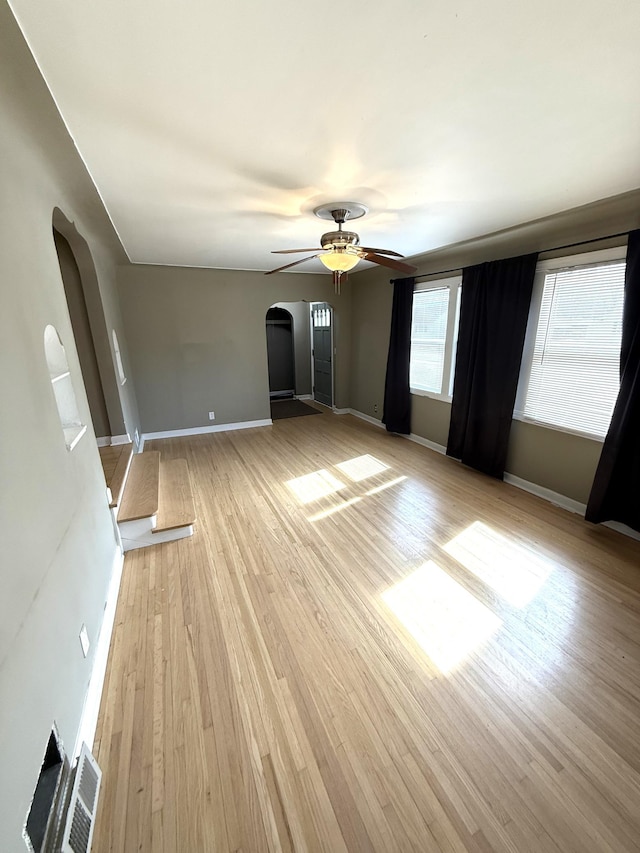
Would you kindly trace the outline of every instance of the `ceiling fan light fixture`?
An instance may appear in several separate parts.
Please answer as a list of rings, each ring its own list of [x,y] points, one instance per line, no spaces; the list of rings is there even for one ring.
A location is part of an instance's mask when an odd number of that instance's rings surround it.
[[[334,250],[319,256],[319,257],[324,266],[331,271],[347,272],[355,267],[361,258],[357,254]]]

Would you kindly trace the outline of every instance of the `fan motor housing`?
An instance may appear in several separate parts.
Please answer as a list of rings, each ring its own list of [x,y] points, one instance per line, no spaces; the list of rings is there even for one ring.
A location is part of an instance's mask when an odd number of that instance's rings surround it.
[[[349,246],[358,246],[359,242],[359,234],[352,232],[339,230],[328,232],[322,235],[321,240],[321,245],[323,249],[340,248],[345,248]]]

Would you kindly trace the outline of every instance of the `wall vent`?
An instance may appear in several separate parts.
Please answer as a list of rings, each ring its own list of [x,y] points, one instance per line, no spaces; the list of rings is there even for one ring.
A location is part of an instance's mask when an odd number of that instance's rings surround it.
[[[78,759],[75,772],[75,776],[67,813],[67,818],[61,848],[61,853],[89,853],[91,845],[102,773],[97,763],[87,746],[83,744]]]

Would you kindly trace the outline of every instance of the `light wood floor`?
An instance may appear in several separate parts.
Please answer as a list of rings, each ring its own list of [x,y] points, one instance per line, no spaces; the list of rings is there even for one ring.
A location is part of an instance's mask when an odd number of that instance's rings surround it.
[[[95,748],[104,776],[93,852],[209,853],[213,851],[546,851],[639,851],[640,843],[640,543],[585,522],[519,490],[472,472],[444,457],[347,416],[326,415],[279,421],[272,427],[150,443],[166,457],[186,457],[192,474],[198,519],[195,537],[127,553]]]

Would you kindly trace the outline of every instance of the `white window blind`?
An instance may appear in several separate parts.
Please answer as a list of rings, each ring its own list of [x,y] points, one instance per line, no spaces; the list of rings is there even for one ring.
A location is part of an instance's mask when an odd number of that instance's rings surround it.
[[[449,286],[435,289],[414,292],[411,334],[410,387],[439,394],[442,392],[443,374],[445,358],[450,292]]]
[[[603,438],[606,434],[619,388],[620,355],[625,263],[615,262],[549,271],[545,278],[525,401],[522,414],[527,418],[554,426]]]

